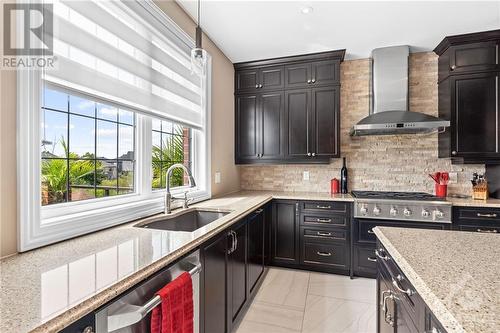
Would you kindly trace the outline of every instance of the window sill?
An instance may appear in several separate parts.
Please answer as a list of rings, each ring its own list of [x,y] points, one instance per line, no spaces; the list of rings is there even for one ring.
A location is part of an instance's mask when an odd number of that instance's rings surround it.
[[[35,232],[37,236],[35,242],[30,242],[24,250],[27,250],[83,235],[150,216],[164,212],[164,191],[159,191],[152,194],[146,198],[142,198],[137,195],[129,196],[129,200],[133,198],[135,200],[125,203],[117,204],[110,206],[108,201],[107,205],[98,209],[89,209],[83,212],[67,213],[67,208],[65,215],[58,216],[42,219],[40,226]],[[189,193],[188,197],[193,199],[193,203],[210,199],[210,195],[207,191],[197,190]],[[185,191],[175,191],[171,193],[176,196],[180,196]],[[181,206],[181,201],[172,208],[177,208]]]

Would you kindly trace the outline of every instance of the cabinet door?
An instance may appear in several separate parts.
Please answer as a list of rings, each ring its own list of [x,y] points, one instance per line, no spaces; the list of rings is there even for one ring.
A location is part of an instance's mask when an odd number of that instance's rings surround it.
[[[311,63],[303,63],[301,64],[297,64],[289,65],[285,66],[285,87],[289,89],[292,88],[301,88],[306,87],[310,85],[311,75]]]
[[[207,245],[204,245],[201,250],[203,264],[203,268],[201,272],[202,276],[202,285],[201,292],[203,297],[202,301],[203,305],[202,309],[203,313],[202,326],[205,333],[228,333],[226,316],[227,300],[226,290],[227,266],[227,249],[228,237],[225,232],[223,235]]]
[[[313,149],[312,153],[319,157],[339,157],[339,134],[340,130],[339,121],[339,111],[340,107],[339,102],[339,91],[338,87],[325,87],[312,89],[312,105],[313,133],[311,140]]]
[[[309,114],[311,94],[311,89],[303,89],[301,90],[285,91],[285,97],[286,143],[286,153],[287,157],[296,158],[306,158],[310,155],[309,136],[310,118]]]
[[[281,66],[274,67],[264,68],[260,71],[260,83],[262,87],[258,89],[270,90],[274,90],[281,89],[284,87],[284,68],[285,67]]]
[[[256,285],[264,270],[264,210],[259,210],[258,212],[250,217],[247,224],[248,226],[248,283],[249,293],[253,292]]]
[[[312,74],[311,78],[313,86],[318,85],[326,85],[339,83],[340,62],[337,60],[326,60],[324,61],[320,61],[312,63],[312,68],[311,66]]]
[[[236,91],[245,91],[256,90],[258,86],[259,82],[259,70],[257,69],[250,69],[248,70],[241,70],[236,72],[236,85]]]
[[[469,72],[473,71],[492,70],[498,69],[498,58],[497,60],[498,44],[494,40],[489,42],[482,42],[453,46],[450,49],[450,73],[455,74]]]
[[[298,223],[297,219],[298,203],[292,202],[274,202],[273,207],[272,236],[272,260],[275,262],[289,264],[294,264],[298,263]]]
[[[236,162],[238,163],[245,160],[252,160],[258,158],[258,133],[259,129],[258,120],[258,94],[250,94],[248,95],[240,95],[236,97],[236,134]]]
[[[246,244],[247,235],[246,220],[231,230],[235,233],[236,240],[235,249],[230,253],[228,263],[228,269],[229,307],[228,309],[230,317],[230,326],[235,321],[247,298],[247,273]]]
[[[261,159],[279,159],[283,157],[283,145],[282,138],[283,134],[284,112],[284,93],[282,92],[262,93],[260,96],[259,105],[259,121],[261,130],[259,131],[260,147],[259,151]]]
[[[497,104],[498,90],[498,79],[497,75],[491,74],[480,74],[478,75],[465,75],[452,78],[453,82],[452,99],[452,110],[454,110],[454,116],[453,123],[455,127],[455,141],[452,145],[452,156],[477,158],[486,157],[494,157],[498,156],[498,112]]]

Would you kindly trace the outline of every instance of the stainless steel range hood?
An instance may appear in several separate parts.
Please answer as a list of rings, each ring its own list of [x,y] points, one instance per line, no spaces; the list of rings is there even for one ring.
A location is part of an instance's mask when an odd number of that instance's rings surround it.
[[[385,135],[406,134],[427,133],[439,130],[444,130],[444,128],[450,126],[450,122],[436,117],[420,113],[408,111],[408,67],[409,45],[378,48],[372,51],[372,94],[370,114],[351,128],[351,136],[372,135]]]

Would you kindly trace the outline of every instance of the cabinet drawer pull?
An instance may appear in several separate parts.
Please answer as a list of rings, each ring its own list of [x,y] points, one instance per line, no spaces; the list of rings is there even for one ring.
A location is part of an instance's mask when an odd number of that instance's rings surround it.
[[[332,255],[333,254],[329,252],[325,252],[317,251],[317,253],[316,251],[317,255],[328,257]]]
[[[413,296],[415,293],[416,292],[411,289],[409,289],[405,290],[401,288],[396,280],[392,279],[392,283],[395,288],[400,292],[405,294],[409,296]]]
[[[317,218],[316,220],[317,222],[326,223],[330,223],[332,221],[331,218]]]
[[[477,213],[477,217],[493,218],[497,217],[497,214],[496,213],[486,214],[481,213]]]
[[[482,233],[497,233],[497,230],[495,229],[491,229],[489,230],[485,229],[481,229],[479,228],[475,231]]]
[[[317,235],[320,236],[331,236],[333,235],[329,232],[327,233],[321,232],[317,232]]]
[[[383,260],[388,261],[389,259],[390,258],[386,255],[381,255],[379,251],[377,250],[375,250],[375,253],[376,257],[377,257]]]
[[[369,234],[375,234],[375,232],[371,229],[370,229],[366,232]]]
[[[368,257],[367,260],[371,262],[377,262],[377,258],[375,257]]]
[[[321,209],[331,209],[331,206],[329,206],[317,205],[316,208]]]
[[[439,329],[435,327],[432,327],[431,332],[429,333],[441,333],[443,332]]]
[[[258,209],[254,212],[257,214],[259,214],[263,212],[265,210],[261,208],[259,209]]]

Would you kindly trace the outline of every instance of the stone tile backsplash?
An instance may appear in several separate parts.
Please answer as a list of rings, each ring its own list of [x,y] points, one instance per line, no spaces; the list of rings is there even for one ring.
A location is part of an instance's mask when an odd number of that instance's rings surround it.
[[[484,173],[484,165],[452,165],[450,159],[438,159],[438,134],[353,137],[349,136],[350,127],[368,115],[370,98],[370,59],[343,61],[341,68],[341,154],[347,158],[349,181],[349,190],[425,191],[431,193],[435,190],[433,181],[427,174],[437,171],[457,172],[459,182],[449,185],[448,193],[453,194],[471,194],[470,178],[473,172]],[[278,165],[240,166],[241,174],[241,188],[249,190],[268,190],[330,192],[330,179],[339,177],[343,159],[332,159],[329,165]],[[410,110],[434,115],[438,115],[437,57],[433,52],[410,54],[409,82]],[[309,171],[311,178],[307,181],[302,181],[302,171]]]

